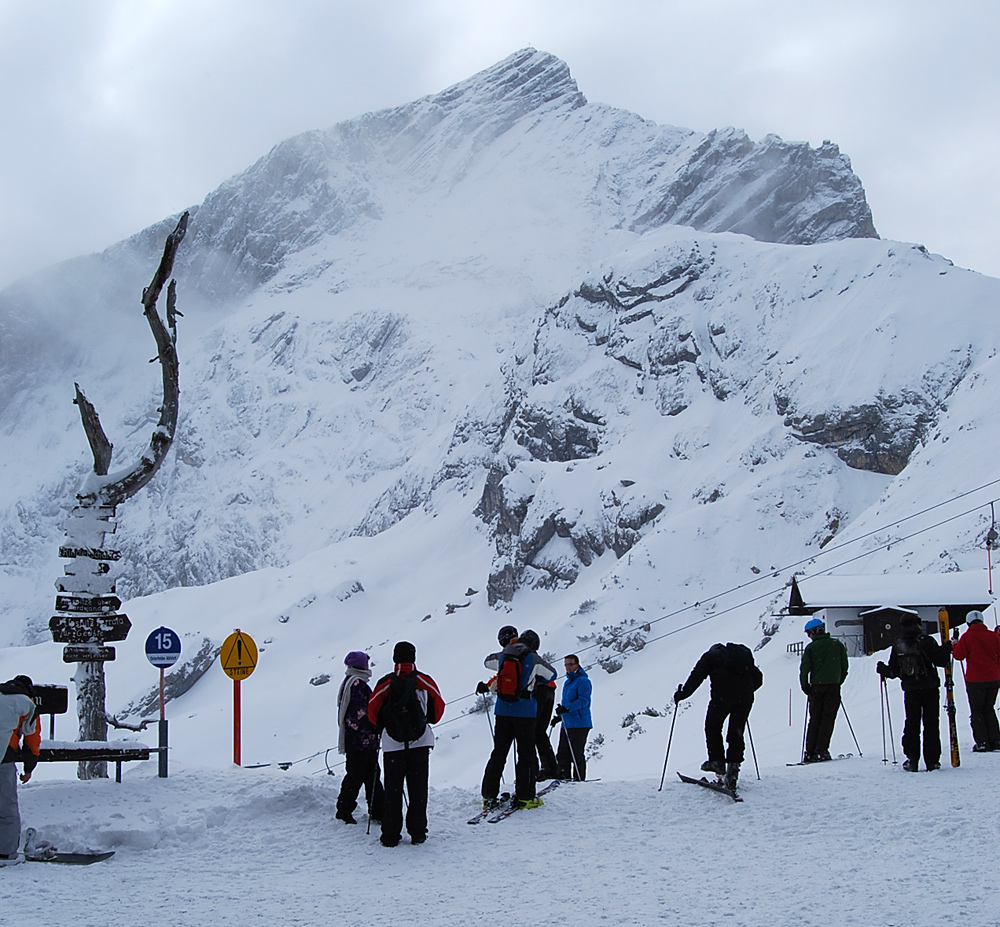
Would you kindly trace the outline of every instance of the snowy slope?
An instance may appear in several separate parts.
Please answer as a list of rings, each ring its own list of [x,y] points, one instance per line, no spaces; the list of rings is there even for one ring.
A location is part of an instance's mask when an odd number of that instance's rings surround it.
[[[910,775],[871,756],[801,770],[765,763],[759,780],[749,777],[743,805],[678,782],[672,769],[661,793],[657,777],[561,786],[536,811],[522,812],[497,825],[466,826],[477,796],[469,789],[431,788],[427,844],[381,848],[376,834],[333,820],[339,779],[316,771],[180,769],[163,781],[151,769],[128,774],[123,782],[33,782],[20,790],[24,818],[57,845],[114,848],[114,858],[86,869],[26,864],[1,872],[0,895],[8,906],[28,897],[40,921],[93,927],[163,921],[178,927],[195,927],[235,913],[245,925],[396,925],[416,920],[429,926],[494,924],[500,907],[514,921],[533,927],[568,918],[581,925],[675,923],[696,926],[782,927],[886,924],[997,923],[990,853],[968,850],[970,842],[1000,825],[991,803],[998,759],[985,755],[955,771]],[[930,853],[958,854],[960,868],[940,879],[916,863]],[[512,860],[536,882],[516,889],[499,884],[504,860]]]

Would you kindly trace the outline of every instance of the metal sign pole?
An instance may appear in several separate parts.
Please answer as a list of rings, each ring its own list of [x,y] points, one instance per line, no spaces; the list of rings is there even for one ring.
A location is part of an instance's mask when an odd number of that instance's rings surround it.
[[[235,765],[241,766],[241,685],[239,679],[233,679],[234,706],[233,747],[233,761]]]
[[[160,714],[158,726],[158,777],[168,778],[168,730],[165,712],[165,669],[176,662],[181,652],[181,644],[179,636],[169,628],[161,627],[150,633],[145,645],[147,659],[155,666],[159,668],[159,692]]]
[[[165,717],[165,688],[164,679],[165,669],[161,666],[159,671],[160,679],[160,710],[159,729],[158,778],[168,778],[168,738],[167,721]]]

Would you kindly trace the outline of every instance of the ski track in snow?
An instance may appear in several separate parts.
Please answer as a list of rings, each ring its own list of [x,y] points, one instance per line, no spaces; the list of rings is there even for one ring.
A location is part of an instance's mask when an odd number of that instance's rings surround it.
[[[22,822],[64,849],[86,846],[117,849],[114,859],[87,868],[26,864],[0,872],[0,896],[5,910],[30,905],[42,923],[88,927],[158,923],[186,927],[228,916],[245,925],[474,925],[495,923],[502,909],[510,922],[527,925],[560,923],[632,925],[667,924],[789,927],[841,925],[920,925],[953,922],[987,926],[999,923],[992,886],[992,859],[980,840],[1000,824],[992,797],[1000,756],[970,756],[961,769],[911,775],[868,755],[847,762],[806,768],[762,767],[759,782],[750,763],[744,765],[743,805],[675,780],[673,766],[661,792],[656,779],[566,784],[546,797],[545,807],[492,825],[468,826],[465,822],[478,803],[476,791],[453,787],[430,790],[428,842],[381,848],[376,827],[366,836],[364,815],[354,827],[333,820],[340,778],[266,770],[184,768],[159,781],[152,765],[127,772],[123,782],[59,780],[30,783],[21,789]]]

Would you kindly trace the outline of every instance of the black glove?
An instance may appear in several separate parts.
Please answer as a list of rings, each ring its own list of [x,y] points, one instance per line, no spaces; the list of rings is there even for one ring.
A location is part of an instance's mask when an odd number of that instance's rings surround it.
[[[675,703],[679,703],[685,696],[683,694],[683,685],[679,685],[675,691],[673,697]]]
[[[889,669],[886,663],[879,661],[876,666],[876,670],[879,675],[884,678],[889,675]]]
[[[488,684],[481,681],[477,684],[476,691],[477,694],[485,694],[489,693],[490,689]]]
[[[802,692],[807,696],[811,695],[812,687],[810,684],[806,683],[801,685]]]
[[[560,723],[560,720],[557,716],[550,721],[550,727],[553,728],[559,723]]]
[[[555,710],[555,714],[560,716],[568,711],[566,707],[560,704],[560,705],[556,706]]]

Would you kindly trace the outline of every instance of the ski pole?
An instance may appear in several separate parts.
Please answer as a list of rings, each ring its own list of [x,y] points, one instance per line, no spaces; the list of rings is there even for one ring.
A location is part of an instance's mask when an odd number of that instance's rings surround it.
[[[376,750],[375,756],[375,760],[373,764],[372,782],[371,791],[367,796],[368,816],[366,835],[370,835],[371,830],[372,812],[372,804],[375,793],[375,787],[378,780],[379,769],[378,766],[378,754]]]
[[[803,732],[802,739],[801,760],[804,762],[806,754],[806,746],[807,728],[809,713],[809,699],[807,694],[804,713]]]
[[[859,757],[863,757],[863,753],[862,753],[847,712],[843,701],[841,698],[840,706],[845,716],[853,737]]]
[[[752,734],[749,723],[747,720],[747,732],[755,765],[757,779],[760,780],[760,774]]]
[[[883,765],[888,763],[887,757],[885,733],[886,733],[885,698],[885,687],[884,678],[879,673],[880,685],[880,696],[881,722],[883,749]]]
[[[485,695],[483,695],[483,702],[486,706],[485,713],[488,721],[488,725],[491,733],[491,740],[495,746],[495,735],[491,717],[490,706]],[[500,778],[502,783],[505,784],[505,778],[504,780],[503,770],[501,770]]]
[[[898,764],[895,749],[895,744],[891,721],[891,717],[890,702],[887,689],[887,684],[884,677],[882,677],[883,688],[885,689],[885,698],[886,714],[888,721],[890,742],[893,756],[893,766]]]
[[[577,781],[584,781],[584,778],[581,773],[579,764],[577,760],[576,754],[571,741],[568,730],[563,725],[562,735],[566,740],[575,773],[576,773]]]
[[[675,702],[671,725],[668,740],[660,783],[658,791],[661,791],[664,783],[668,760],[676,719],[678,712],[678,703]]]

